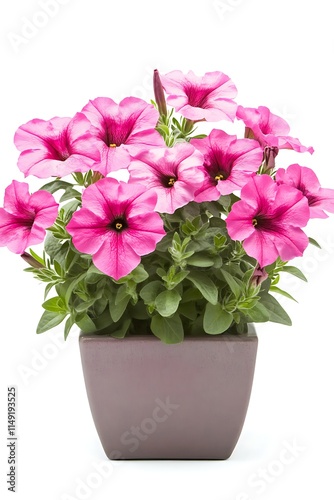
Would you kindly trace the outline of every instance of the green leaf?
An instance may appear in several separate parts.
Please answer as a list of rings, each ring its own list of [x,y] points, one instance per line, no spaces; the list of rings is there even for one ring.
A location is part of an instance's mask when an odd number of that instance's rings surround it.
[[[53,312],[58,312],[56,313],[62,312],[66,313],[68,311],[67,310],[61,297],[54,297],[49,299],[42,304],[42,306],[45,310]]]
[[[205,134],[198,134],[200,135],[196,135],[191,138],[193,139],[202,139],[207,137],[207,135]]]
[[[192,270],[189,274],[186,279],[192,282],[198,289],[202,294],[205,299],[213,305],[217,304],[218,298],[218,291],[216,286],[212,280],[203,272],[199,271]]]
[[[60,239],[56,238],[52,232],[48,232],[45,240],[45,244],[44,248],[46,252],[52,260],[56,259],[59,264],[64,267],[69,246],[69,242],[62,243]]]
[[[117,283],[120,284],[128,283],[129,281],[133,281],[136,283],[140,283],[146,280],[149,276],[144,267],[142,264],[139,264],[131,273],[118,280]]]
[[[76,304],[75,309],[78,313],[85,312],[95,303],[96,299],[95,297],[89,300],[85,299],[84,301],[79,304]],[[79,297],[79,294],[78,295]]]
[[[242,282],[241,285],[238,283],[237,279],[232,276],[229,272],[221,268],[221,272],[232,292],[237,299],[240,295],[242,291],[241,286],[242,288]]]
[[[309,238],[310,245],[311,243],[314,246],[318,247],[320,249],[322,248],[318,242],[314,239],[310,237]]]
[[[282,272],[286,272],[293,275],[302,280],[306,282],[307,282],[307,279],[300,269],[297,268],[293,266],[284,266],[281,270]]]
[[[73,186],[69,186],[65,191],[63,195],[61,196],[60,201],[61,202],[62,202],[74,199],[81,200],[81,193],[75,189],[74,190]]]
[[[67,287],[64,298],[65,304],[68,305],[72,294],[75,288],[80,282],[80,281],[84,279],[86,275],[85,273],[84,273],[72,279],[67,281],[66,283]]]
[[[146,280],[149,276],[149,275],[142,264],[139,264],[130,274],[132,280],[136,283],[140,283]]]
[[[51,290],[55,284],[54,283],[51,283],[47,284],[45,289],[44,296],[44,300],[45,300],[48,294]]]
[[[258,302],[252,308],[247,310],[248,311],[244,311],[247,316],[251,319],[251,321],[259,323],[262,322],[266,322],[270,320],[270,314],[268,310],[262,304]]]
[[[116,303],[109,302],[109,309],[110,315],[113,321],[116,322],[121,318],[125,311],[129,302],[131,297],[128,295],[120,301],[116,304]]]
[[[292,300],[298,303],[298,301],[292,296],[287,292],[283,290],[278,287],[274,286],[271,286],[270,289],[271,292],[274,292]]]
[[[176,314],[172,317],[168,318],[157,315],[153,316],[151,323],[151,329],[154,335],[167,344],[174,344],[182,342],[184,336],[183,325],[179,315]]]
[[[161,278],[167,283],[166,285],[168,289],[171,289],[175,287],[185,279],[189,273],[189,271],[181,271],[177,273],[174,276],[170,277],[168,273],[167,277],[165,276]]]
[[[64,336],[65,340],[66,340],[69,334],[72,327],[75,323],[74,319],[71,315],[66,321],[64,331]]]
[[[59,190],[62,189],[66,190],[68,187],[72,188],[73,186],[72,184],[61,180],[55,180],[53,181],[48,183],[44,185],[39,189],[41,190],[45,190],[53,194]]]
[[[81,204],[81,201],[77,199],[74,200],[69,202],[65,204],[62,208],[64,220],[69,221],[72,215],[77,209]]]
[[[37,329],[37,334],[44,333],[44,332],[53,328],[58,325],[64,320],[67,315],[67,313],[62,313],[49,311],[45,311],[42,316],[38,324]]]
[[[167,290],[162,292],[156,297],[155,301],[155,305],[156,309],[161,316],[165,317],[169,317],[173,315],[177,311],[181,297],[176,290],[172,289],[173,290]]]
[[[207,303],[205,310],[203,325],[204,331],[209,334],[219,334],[225,332],[231,325],[233,321],[233,315],[223,309],[221,304],[215,304]]]
[[[116,338],[120,339],[125,337],[126,333],[127,333],[131,323],[131,319],[127,319],[122,323],[121,327],[114,331],[112,331],[110,335],[115,338]]]
[[[159,281],[152,281],[146,285],[142,288],[139,294],[146,304],[149,304],[154,303],[155,299],[160,292],[164,290],[164,288],[161,282]]]
[[[269,314],[269,319],[270,321],[290,326],[292,325],[291,319],[286,312],[279,303],[272,295],[268,294],[260,294],[261,300],[261,304],[268,310]]]
[[[60,263],[56,260],[55,259],[53,263],[55,271],[58,275],[59,276],[63,277],[64,275],[62,267]]]
[[[75,322],[81,330],[85,333],[91,333],[96,331],[97,329],[94,322],[92,320],[86,313],[84,314],[79,315],[75,318]]]
[[[33,258],[42,265],[45,266],[45,263],[43,258],[39,256],[31,249],[29,251]]]
[[[130,296],[130,294],[128,292],[128,287],[124,284],[118,288],[115,300],[115,303],[116,305],[125,299],[125,298]]]
[[[88,284],[95,284],[102,280],[101,279],[105,278],[105,274],[101,271],[98,269],[92,264],[89,268],[86,273],[85,282]]]
[[[182,303],[194,302],[199,300],[202,299],[202,295],[200,291],[196,288],[191,287],[193,288],[188,288],[187,290],[183,292],[182,297]]]
[[[131,305],[130,312],[131,317],[135,319],[144,320],[149,318],[150,317],[147,311],[147,309],[145,305],[142,301],[139,301],[135,306]]]
[[[193,321],[197,318],[197,310],[195,302],[191,301],[191,302],[182,303],[179,305],[178,312],[181,315]]]
[[[214,265],[214,260],[209,256],[204,253],[197,253],[193,255],[188,259],[187,260],[187,264],[199,267],[210,267]]]

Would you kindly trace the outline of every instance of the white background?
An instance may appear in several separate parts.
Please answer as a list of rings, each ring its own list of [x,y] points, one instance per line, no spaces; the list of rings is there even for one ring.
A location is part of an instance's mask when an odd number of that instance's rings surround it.
[[[330,498],[332,490],[333,440],[333,411],[330,407],[333,391],[333,334],[334,222],[333,218],[317,220],[308,227],[308,234],[322,242],[324,250],[308,249],[298,264],[310,280],[308,284],[289,279],[286,285],[300,303],[283,302],[293,319],[293,327],[268,324],[258,326],[259,348],[253,391],[247,419],[236,450],[228,461],[140,462],[112,463],[106,460],[91,418],[82,377],[76,331],[64,345],[61,327],[40,336],[35,335],[35,328],[42,310],[43,286],[23,271],[24,263],[4,248],[0,249],[1,338],[0,451],[0,470],[1,498],[13,498],[6,488],[7,457],[6,440],[6,387],[13,384],[18,386],[18,499],[48,500],[130,498],[241,500],[258,499]],[[334,188],[333,143],[333,36],[331,3],[326,0],[220,0],[171,0],[164,2],[141,0],[104,1],[62,0],[53,16],[45,15],[38,0],[19,0],[1,3],[0,205],[4,189],[13,179],[24,180],[16,166],[18,154],[12,140],[17,127],[35,117],[46,119],[56,116],[71,116],[93,98],[106,95],[117,100],[129,95],[152,99],[151,74],[156,66],[162,73],[177,69],[203,74],[207,71],[221,70],[229,75],[239,88],[238,103],[247,106],[265,105],[289,121],[292,135],[316,149],[314,155],[281,152],[277,161],[281,167],[296,162],[315,169],[323,186]],[[287,444],[298,446],[288,465],[281,461]],[[15,38],[27,34],[27,19],[39,25],[26,40]],[[95,470],[97,465],[110,466],[104,477]],[[84,482],[90,489],[78,489]],[[259,474],[267,477],[259,483]]]

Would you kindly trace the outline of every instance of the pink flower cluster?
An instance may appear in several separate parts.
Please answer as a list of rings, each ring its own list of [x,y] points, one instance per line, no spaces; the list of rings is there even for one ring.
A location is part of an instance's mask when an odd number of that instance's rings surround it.
[[[18,168],[26,176],[33,175],[39,178],[61,178],[71,174],[93,172],[99,173],[100,180],[83,190],[82,207],[74,213],[67,229],[77,250],[92,255],[94,264],[103,272],[117,280],[131,272],[139,264],[141,256],[153,252],[165,233],[161,214],[172,214],[178,209],[193,201],[198,203],[216,201],[220,196],[240,192],[240,201],[235,202],[226,218],[227,230],[231,239],[242,241],[246,253],[256,259],[261,267],[271,264],[279,257],[286,260],[302,255],[309,241],[302,229],[311,217],[327,217],[326,211],[334,213],[334,189],[322,189],[314,172],[309,168],[295,164],[275,172],[273,162],[280,149],[292,149],[296,151],[313,153],[313,148],[303,146],[298,139],[289,136],[289,125],[263,105],[257,109],[240,107],[235,103],[236,87],[228,76],[220,72],[205,73],[204,77],[173,71],[161,77],[162,88],[159,99],[166,93],[168,104],[191,124],[203,121],[242,120],[246,127],[245,138],[238,138],[215,127],[206,138],[193,138],[167,147],[156,127],[159,119],[159,110],[139,98],[129,97],[116,104],[111,98],[99,97],[89,102],[72,118],[53,118],[47,121],[35,119],[18,128],[14,140],[19,152]],[[0,244],[21,255],[28,246],[43,242],[46,230],[57,220],[58,204],[50,193],[42,190],[30,195],[26,183],[14,181],[6,190],[4,205],[0,210]],[[110,177],[111,173],[120,169],[129,169],[129,183],[120,182]],[[261,171],[262,162],[267,162],[267,171]]]

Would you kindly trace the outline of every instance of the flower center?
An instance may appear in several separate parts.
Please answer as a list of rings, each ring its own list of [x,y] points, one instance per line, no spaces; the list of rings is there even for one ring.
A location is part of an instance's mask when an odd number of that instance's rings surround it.
[[[221,180],[225,180],[225,178],[223,174],[219,172],[214,178],[217,182]]]
[[[256,227],[258,224],[258,220],[255,218],[253,218],[252,221],[253,226]]]
[[[172,188],[177,180],[177,177],[175,176],[170,175],[166,175],[162,177],[161,181],[164,187],[168,188]]]
[[[108,147],[112,148],[116,148],[118,146],[116,144],[112,143],[108,145],[110,146]]]
[[[110,223],[109,228],[115,230],[116,232],[120,232],[127,228],[128,227],[126,222],[123,218],[119,217],[117,218],[116,218]]]

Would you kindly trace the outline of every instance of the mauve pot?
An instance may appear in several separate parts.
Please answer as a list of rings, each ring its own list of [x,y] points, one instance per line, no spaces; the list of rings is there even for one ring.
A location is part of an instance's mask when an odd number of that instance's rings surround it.
[[[249,334],[186,337],[182,344],[166,345],[152,335],[135,335],[120,339],[94,334],[81,334],[79,338],[81,357],[87,393],[94,422],[107,457],[113,459],[228,459],[233,451],[239,438],[244,422],[251,392],[257,351],[257,336],[251,324]]]

